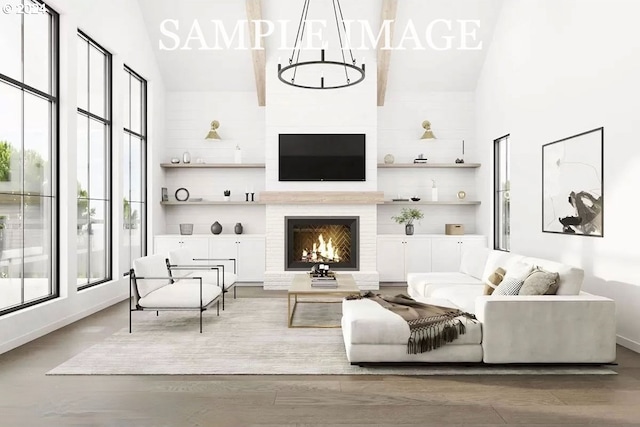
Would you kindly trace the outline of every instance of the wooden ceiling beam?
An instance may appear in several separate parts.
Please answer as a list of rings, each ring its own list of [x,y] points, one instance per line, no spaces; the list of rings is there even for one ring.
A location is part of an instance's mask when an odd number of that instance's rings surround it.
[[[384,37],[381,37],[377,47],[377,106],[384,106],[387,87],[391,54],[391,50],[387,49],[383,49],[385,44]],[[395,23],[397,12],[398,0],[383,0],[381,16],[381,29],[386,21],[391,21],[390,26],[390,37],[389,44],[393,46],[393,38]]]
[[[262,13],[261,0],[246,0],[246,7],[247,19],[249,24],[251,49],[257,93],[258,101],[259,106],[266,106],[266,50],[264,44],[264,40],[260,38],[258,47],[254,45],[255,41],[256,25],[252,22],[262,20]]]

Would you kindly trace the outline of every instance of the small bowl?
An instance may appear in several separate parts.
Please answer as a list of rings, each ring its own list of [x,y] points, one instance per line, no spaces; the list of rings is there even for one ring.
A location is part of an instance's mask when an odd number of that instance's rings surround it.
[[[411,197],[411,200],[415,202],[422,200],[418,197]]]

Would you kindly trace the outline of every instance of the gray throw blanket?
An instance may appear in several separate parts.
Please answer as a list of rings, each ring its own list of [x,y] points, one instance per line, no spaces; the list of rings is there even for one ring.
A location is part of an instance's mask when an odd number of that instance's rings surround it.
[[[404,294],[389,296],[367,292],[361,295],[352,295],[346,299],[360,299],[365,298],[373,300],[385,308],[401,316],[407,323],[410,329],[410,336],[407,347],[408,354],[416,354],[434,350],[456,339],[466,332],[466,325],[456,317],[463,316],[473,321],[476,319],[474,315],[457,309],[421,303]]]

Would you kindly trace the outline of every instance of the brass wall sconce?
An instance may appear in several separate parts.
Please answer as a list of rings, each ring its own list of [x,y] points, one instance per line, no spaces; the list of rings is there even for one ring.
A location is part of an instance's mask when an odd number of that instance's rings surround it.
[[[425,131],[421,139],[436,139],[435,135],[434,134],[431,129],[431,124],[428,120],[424,120],[426,121],[423,121],[422,126],[425,130]]]
[[[217,132],[218,127],[219,129],[220,123],[216,120],[215,120],[211,122],[211,129],[205,138],[206,139],[215,139],[219,140],[221,139]]]

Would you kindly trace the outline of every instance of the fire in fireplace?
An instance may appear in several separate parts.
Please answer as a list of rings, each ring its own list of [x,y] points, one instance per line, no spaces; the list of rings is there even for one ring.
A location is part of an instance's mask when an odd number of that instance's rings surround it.
[[[306,270],[316,263],[324,263],[330,265],[332,269],[353,270],[358,269],[358,217],[285,217],[286,227],[286,233],[285,270]]]

